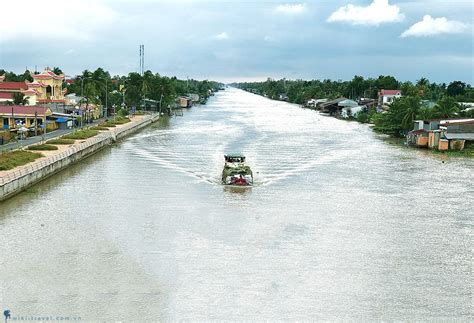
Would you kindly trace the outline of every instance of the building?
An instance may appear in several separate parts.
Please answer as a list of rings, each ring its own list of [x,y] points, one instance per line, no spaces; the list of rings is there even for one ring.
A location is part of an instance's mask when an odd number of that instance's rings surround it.
[[[13,102],[13,97],[15,93],[23,93],[27,91],[28,87],[26,82],[7,82],[5,81],[5,77],[4,75],[0,75],[0,104],[9,104]]]
[[[419,147],[427,147],[432,149],[445,150],[451,149],[454,150],[463,150],[466,141],[474,142],[474,119],[435,119],[433,120],[418,120],[414,121],[414,130],[409,132],[406,137],[408,145],[413,145]]]
[[[47,67],[42,73],[38,74],[32,75],[34,81],[27,84],[29,88],[33,88],[37,91],[37,95],[36,101],[38,104],[65,103],[65,97],[66,89],[62,89],[62,85],[65,78],[64,74],[57,75]]]
[[[41,128],[45,123],[47,126],[47,130],[52,130],[57,129],[57,125],[55,121],[52,117],[53,113],[48,107],[36,106],[24,106],[13,105],[9,106],[0,106],[0,124],[2,129],[14,132],[23,127],[27,128],[32,131],[36,128]]]
[[[328,99],[309,99],[305,105],[305,107],[312,108],[312,109],[317,108],[319,104],[324,103],[328,101]]]
[[[378,105],[379,109],[388,108],[391,103],[392,103],[394,99],[399,98],[403,95],[401,95],[401,90],[387,90],[381,89],[378,94]]]
[[[192,98],[190,98],[186,96],[182,96],[178,98],[179,107],[184,108],[191,108],[193,103],[191,99]]]
[[[9,103],[13,102],[13,97],[15,93],[23,93],[25,97],[28,101],[28,105],[55,104],[65,104],[65,99],[64,95],[67,91],[61,87],[64,79],[64,75],[57,75],[48,68],[47,68],[41,73],[32,75],[33,82],[23,81],[25,82],[5,82],[5,75],[0,75],[0,103]]]
[[[338,106],[339,102],[346,100],[348,99],[341,97],[343,98],[338,98],[333,100],[327,101],[323,103],[319,104],[319,108],[321,112],[326,113],[328,113],[332,115],[337,115],[340,111],[341,107]]]

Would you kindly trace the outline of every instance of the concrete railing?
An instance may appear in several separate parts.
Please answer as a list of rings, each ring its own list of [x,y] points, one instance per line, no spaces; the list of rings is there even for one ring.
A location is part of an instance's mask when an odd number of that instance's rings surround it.
[[[68,148],[62,152],[31,163],[12,171],[8,171],[5,175],[0,176],[0,201],[20,192],[28,187],[45,178],[63,169],[69,165],[82,159],[94,153],[116,141],[158,120],[160,116],[154,115],[145,118],[139,122],[134,122],[128,123],[119,128],[100,133],[96,136],[85,140]]]

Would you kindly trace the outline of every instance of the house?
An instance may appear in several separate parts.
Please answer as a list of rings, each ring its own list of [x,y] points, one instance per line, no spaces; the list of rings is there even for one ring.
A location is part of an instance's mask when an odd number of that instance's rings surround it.
[[[341,107],[340,112],[340,116],[343,118],[348,118],[354,116],[358,116],[356,115],[366,107],[361,106],[355,101],[348,99],[345,100],[341,101],[338,103],[338,107]]]
[[[328,101],[328,99],[309,99],[305,105],[305,106],[309,108],[317,108],[318,105],[322,103],[324,103]]]
[[[403,95],[401,95],[401,90],[387,90],[381,89],[378,94],[378,108],[382,109],[383,107],[387,108],[393,101],[394,99],[399,98]]]
[[[428,139],[429,135],[427,130],[423,129],[417,129],[419,130],[414,130],[409,132],[406,137],[407,143],[408,145],[412,145],[418,147],[427,147],[428,145]]]
[[[376,108],[378,101],[374,99],[368,98],[361,98],[357,101],[359,106],[365,106],[367,109]]]
[[[200,101],[200,97],[199,94],[193,93],[191,93],[187,95],[191,100],[194,103],[198,103]]]
[[[407,135],[407,144],[422,147],[426,147],[443,151],[448,149],[461,150],[463,149],[466,141],[474,141],[474,119],[436,119],[432,120],[418,120],[414,121],[414,130],[409,132]]]
[[[48,107],[36,106],[26,106],[13,105],[9,106],[0,106],[0,122],[1,128],[5,130],[16,131],[22,127],[31,128],[35,127],[40,128],[45,124],[47,125],[47,130],[52,130],[57,129],[57,125],[55,121],[52,117],[52,111]]]
[[[23,81],[25,82],[5,82],[5,75],[0,76],[0,102],[13,102],[13,95],[16,93],[23,93],[28,101],[28,105],[47,104],[64,104],[65,102],[64,94],[66,93],[66,89],[62,89],[62,84],[64,79],[64,75],[57,75],[48,68],[46,68],[42,73],[31,75],[33,79],[33,82]]]
[[[440,124],[440,120],[438,119],[434,119],[432,120],[415,120],[413,130],[418,130],[422,129],[427,130],[435,130],[439,129]]]
[[[450,149],[461,150],[463,149],[466,141],[474,141],[474,118],[469,120],[459,121],[453,120],[444,122],[443,125],[446,129],[444,133],[445,138],[449,141]]]
[[[320,111],[324,113],[328,113],[332,115],[336,115],[340,113],[340,109],[343,109],[337,105],[341,102],[348,99],[343,97],[332,100],[328,101],[327,101],[323,103],[319,104]]]
[[[178,98],[179,107],[184,108],[191,108],[193,103],[192,102],[191,98],[190,98],[186,96],[182,96]]]
[[[8,104],[12,102],[13,102],[13,97],[15,93],[23,93],[27,91],[28,87],[26,82],[7,82],[5,81],[5,77],[4,75],[0,75],[0,104]]]

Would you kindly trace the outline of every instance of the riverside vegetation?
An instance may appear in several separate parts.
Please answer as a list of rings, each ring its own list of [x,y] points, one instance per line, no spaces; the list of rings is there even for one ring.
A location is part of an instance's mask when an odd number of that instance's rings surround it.
[[[282,79],[278,80],[268,79],[264,82],[237,83],[233,84],[242,89],[266,96],[272,99],[277,99],[280,94],[286,94],[289,102],[303,104],[313,98],[325,98],[332,99],[340,97],[347,97],[355,100],[362,97],[376,99],[380,89],[401,89],[402,98],[397,99],[392,103],[388,112],[384,113],[376,113],[375,109],[365,110],[350,118],[363,123],[373,123],[376,131],[398,137],[402,137],[409,131],[413,129],[413,121],[417,119],[452,118],[458,117],[465,118],[474,118],[474,110],[468,110],[458,102],[474,102],[474,89],[468,84],[458,81],[454,81],[448,84],[444,83],[433,83],[423,77],[415,83],[399,81],[392,76],[380,76],[376,79],[371,78],[365,79],[361,76],[355,76],[351,81],[311,80],[312,81]],[[437,102],[433,108],[425,105],[425,101],[432,101]]]

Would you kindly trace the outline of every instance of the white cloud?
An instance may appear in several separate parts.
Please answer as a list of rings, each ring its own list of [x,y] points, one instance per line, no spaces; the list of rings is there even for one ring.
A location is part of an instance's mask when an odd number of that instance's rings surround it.
[[[221,40],[225,40],[229,39],[229,35],[225,32],[222,32],[218,34],[215,37],[216,39]]]
[[[118,14],[109,7],[100,1],[86,0],[51,0],[43,5],[38,5],[37,1],[33,0],[25,0],[23,1],[7,1],[2,4],[2,24],[2,30],[0,34],[0,42],[15,40],[42,41],[67,39],[84,40],[92,38],[97,31],[99,29],[114,22],[118,19]],[[21,13],[21,19],[18,19],[18,13]]]
[[[378,25],[383,23],[396,22],[402,21],[404,19],[404,15],[400,13],[400,8],[396,5],[390,5],[388,0],[374,0],[371,4],[365,7],[361,6],[357,6],[350,4],[346,6],[340,7],[337,11],[333,12],[327,20],[329,22],[347,22],[356,25]]]
[[[306,10],[306,6],[303,2],[299,4],[283,4],[279,5],[275,8],[275,12],[283,14],[292,15],[297,15],[302,13]]]
[[[408,29],[401,34],[401,37],[421,37],[432,36],[440,34],[452,34],[463,33],[469,30],[469,26],[467,24],[457,21],[449,20],[444,17],[438,18],[433,18],[429,15],[425,15],[422,21],[417,22]]]

